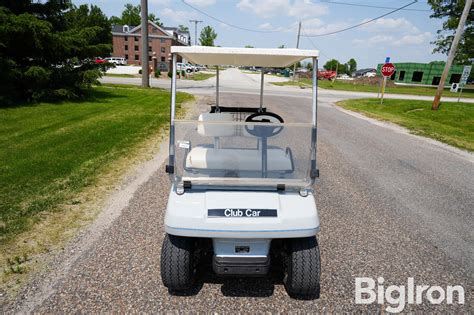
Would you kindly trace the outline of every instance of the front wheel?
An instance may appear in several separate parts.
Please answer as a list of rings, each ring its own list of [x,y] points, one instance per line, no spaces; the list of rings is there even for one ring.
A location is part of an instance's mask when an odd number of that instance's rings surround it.
[[[191,288],[195,279],[194,242],[193,238],[181,237],[167,234],[163,242],[161,257],[161,276],[163,284],[171,291],[177,291],[175,292],[185,291]]]
[[[284,283],[286,291],[291,297],[305,299],[310,299],[319,298],[320,292],[320,275],[321,271],[320,260],[320,251],[316,237],[289,239],[288,244],[287,261],[285,271]]]

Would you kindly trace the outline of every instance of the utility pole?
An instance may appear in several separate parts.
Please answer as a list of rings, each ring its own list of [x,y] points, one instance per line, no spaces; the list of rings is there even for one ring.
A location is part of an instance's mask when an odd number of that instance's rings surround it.
[[[149,80],[149,62],[148,39],[148,5],[147,0],[141,0],[141,33],[142,45],[141,49],[142,49],[141,55],[142,69],[142,87],[146,87],[146,88],[150,87]]]
[[[457,28],[448,56],[448,58],[438,86],[437,90],[432,106],[432,110],[438,110],[441,97],[444,90],[444,85],[456,54],[456,51],[461,37],[464,31],[465,24],[472,4],[472,0],[466,0],[465,6]]]
[[[299,25],[297,38],[297,42],[296,47],[298,50],[299,46],[300,37],[301,27],[301,22],[300,20]],[[293,81],[295,81],[296,73],[296,63],[294,64]]]
[[[202,23],[204,21],[198,20],[189,20],[189,22],[194,23],[195,27],[194,25],[195,31],[195,45],[197,45],[197,25],[198,23]]]

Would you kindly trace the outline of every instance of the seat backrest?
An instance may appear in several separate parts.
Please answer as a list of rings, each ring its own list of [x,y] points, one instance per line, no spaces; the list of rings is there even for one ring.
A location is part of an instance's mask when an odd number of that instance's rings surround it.
[[[230,136],[234,136],[236,132],[235,125],[231,124],[227,125],[203,124],[198,124],[198,133],[203,136],[221,137]],[[230,122],[234,121],[233,114],[231,113],[204,113],[199,116],[199,121],[206,122]]]

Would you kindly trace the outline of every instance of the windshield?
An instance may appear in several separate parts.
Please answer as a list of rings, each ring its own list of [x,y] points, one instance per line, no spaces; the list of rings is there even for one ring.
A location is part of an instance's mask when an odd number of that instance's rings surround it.
[[[285,185],[285,189],[292,187],[297,189],[310,185],[311,132],[312,128],[311,124],[245,122],[239,121],[243,113],[207,113],[201,114],[198,121],[176,120],[175,125],[175,147],[176,161],[174,178],[178,182],[190,181],[193,187],[201,185],[210,186],[232,186],[265,187],[274,188],[280,185]]]

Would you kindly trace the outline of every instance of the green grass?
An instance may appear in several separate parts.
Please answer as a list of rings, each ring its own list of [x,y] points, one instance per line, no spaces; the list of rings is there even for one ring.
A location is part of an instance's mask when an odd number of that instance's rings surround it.
[[[103,76],[116,77],[131,78],[140,77],[140,75],[126,74],[107,73]]]
[[[132,88],[115,85],[94,88],[88,98],[80,102],[44,103],[0,109],[0,245],[14,240],[15,236],[28,230],[45,215],[63,210],[64,206],[73,205],[78,201],[74,198],[85,188],[94,184],[101,175],[102,171],[127,154],[151,135],[159,133],[169,120],[169,92],[164,90]],[[178,92],[177,103],[192,99],[191,95]]]
[[[377,119],[393,122],[409,129],[412,133],[432,138],[457,147],[470,151],[474,151],[474,104],[466,103],[450,103],[446,102],[442,104],[438,111],[431,110],[431,101],[400,100],[392,99],[385,99],[382,106],[379,99],[357,99],[353,100],[339,101],[338,105],[344,108],[358,112]]]
[[[351,81],[346,81],[338,80],[334,82],[326,80],[319,80],[318,83],[319,87],[324,89],[360,92],[370,92],[377,93],[379,90],[379,86],[355,84]],[[415,95],[430,96],[434,96],[436,92],[436,87],[424,87],[402,86],[386,87],[386,93],[399,94]],[[272,82],[272,84],[280,86],[287,85],[306,87],[311,87],[311,79],[301,79],[297,81],[277,82]],[[474,88],[464,89],[462,94],[462,98],[474,98]],[[442,96],[451,97],[458,97],[460,93],[452,93],[446,88]]]
[[[194,74],[189,76],[187,79],[192,80],[199,81],[208,79],[215,76],[217,74],[210,73],[206,73],[198,72]]]

